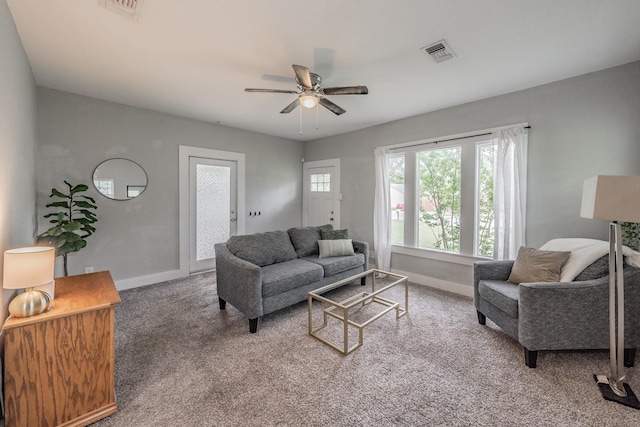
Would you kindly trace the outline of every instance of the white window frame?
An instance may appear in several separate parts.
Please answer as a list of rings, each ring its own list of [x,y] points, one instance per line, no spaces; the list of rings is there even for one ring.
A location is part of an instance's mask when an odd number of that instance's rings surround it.
[[[392,244],[392,252],[395,253],[467,265],[472,265],[477,259],[490,259],[490,257],[477,255],[476,249],[478,200],[477,194],[478,188],[477,176],[478,158],[478,146],[490,143],[492,136],[487,134],[478,136],[442,138],[452,140],[438,143],[425,141],[416,143],[409,146],[390,149],[391,154],[405,154],[405,208],[404,212],[405,230],[403,245]],[[460,253],[451,252],[435,249],[418,247],[418,217],[419,211],[417,194],[419,190],[418,163],[418,153],[427,150],[441,149],[447,147],[461,147],[461,202],[460,221],[461,225],[460,238]]]

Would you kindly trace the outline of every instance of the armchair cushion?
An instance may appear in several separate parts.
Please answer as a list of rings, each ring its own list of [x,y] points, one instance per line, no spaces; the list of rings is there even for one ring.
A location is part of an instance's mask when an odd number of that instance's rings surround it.
[[[480,296],[512,317],[517,318],[518,314],[519,289],[518,285],[508,282],[496,280],[481,280],[478,285],[478,291]]]
[[[567,260],[571,253],[562,251],[548,251],[538,250],[531,248],[521,247],[519,251],[508,279],[508,281],[515,284],[533,282],[556,282],[560,280],[561,267]]]

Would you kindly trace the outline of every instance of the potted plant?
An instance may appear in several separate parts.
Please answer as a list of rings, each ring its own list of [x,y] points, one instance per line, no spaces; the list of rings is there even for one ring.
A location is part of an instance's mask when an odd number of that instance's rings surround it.
[[[46,205],[47,208],[54,208],[54,210],[46,214],[43,218],[52,218],[48,221],[54,225],[36,237],[36,244],[45,244],[56,248],[56,256],[63,256],[64,275],[68,276],[67,259],[68,253],[77,252],[87,245],[86,239],[96,231],[92,224],[98,221],[94,211],[97,207],[93,198],[88,196],[77,194],[88,190],[88,186],[83,184],[73,186],[69,182],[63,181],[68,187],[67,194],[53,187],[50,197],[55,197],[62,200],[52,202]]]

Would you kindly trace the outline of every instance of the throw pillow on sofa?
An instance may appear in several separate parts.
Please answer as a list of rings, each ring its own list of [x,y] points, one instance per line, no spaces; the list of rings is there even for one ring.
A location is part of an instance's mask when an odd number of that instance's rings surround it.
[[[322,241],[323,240],[333,240],[348,239],[348,230],[346,229],[338,230],[320,229]]]
[[[319,258],[323,258],[354,255],[354,250],[353,246],[352,239],[335,239],[333,240],[318,240],[319,250]]]

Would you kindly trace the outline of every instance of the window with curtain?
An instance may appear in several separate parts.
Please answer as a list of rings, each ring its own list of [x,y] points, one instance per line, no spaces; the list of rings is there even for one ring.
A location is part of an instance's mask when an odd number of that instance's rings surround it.
[[[524,202],[526,198],[526,133],[522,124],[515,127],[463,138],[441,138],[447,142],[432,142],[390,149],[387,162],[389,179],[390,226],[391,244],[475,256],[493,257],[503,259],[515,256],[512,251],[524,243]],[[494,194],[497,182],[498,192]]]

